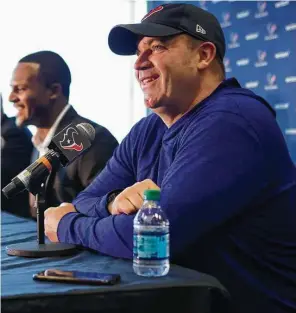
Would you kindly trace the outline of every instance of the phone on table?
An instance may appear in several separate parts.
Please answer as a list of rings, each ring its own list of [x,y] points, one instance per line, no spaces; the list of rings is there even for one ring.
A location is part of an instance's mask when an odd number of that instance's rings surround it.
[[[68,271],[57,269],[47,269],[47,270],[34,274],[33,277],[34,280],[47,281],[63,282],[74,283],[84,284],[101,285],[113,285],[120,282],[120,274],[112,274],[92,272],[74,271]]]

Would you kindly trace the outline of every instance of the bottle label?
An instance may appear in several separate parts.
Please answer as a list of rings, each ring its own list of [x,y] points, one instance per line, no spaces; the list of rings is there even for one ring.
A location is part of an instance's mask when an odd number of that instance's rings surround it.
[[[167,259],[169,256],[169,233],[163,234],[157,234],[134,234],[133,239],[133,253],[135,258],[142,259],[156,260],[163,259]]]

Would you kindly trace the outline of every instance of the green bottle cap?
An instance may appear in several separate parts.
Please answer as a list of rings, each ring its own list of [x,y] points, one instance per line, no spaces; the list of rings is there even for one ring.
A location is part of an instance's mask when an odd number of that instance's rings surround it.
[[[160,200],[160,190],[157,190],[149,189],[144,191],[144,196],[145,200],[149,200],[158,201]]]

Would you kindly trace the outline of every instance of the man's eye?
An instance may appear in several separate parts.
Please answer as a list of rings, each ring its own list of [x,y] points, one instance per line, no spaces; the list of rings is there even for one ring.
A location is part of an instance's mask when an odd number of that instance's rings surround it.
[[[161,51],[165,49],[166,48],[162,45],[154,45],[151,47],[152,51]]]

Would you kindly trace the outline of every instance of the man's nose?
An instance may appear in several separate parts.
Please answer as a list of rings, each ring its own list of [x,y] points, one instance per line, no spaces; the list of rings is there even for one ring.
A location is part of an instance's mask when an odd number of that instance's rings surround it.
[[[138,56],[136,61],[134,65],[134,69],[137,70],[143,70],[151,67],[152,65],[151,61],[150,61],[149,57],[151,53],[149,50],[147,50],[143,52]]]
[[[14,103],[17,102],[17,97],[14,91],[12,91],[9,96],[9,101]]]

